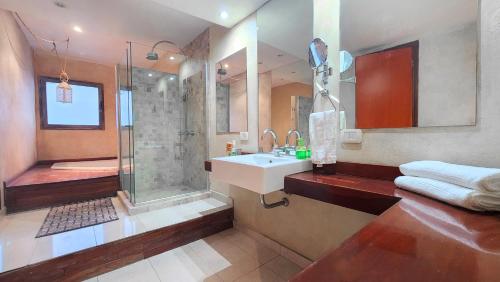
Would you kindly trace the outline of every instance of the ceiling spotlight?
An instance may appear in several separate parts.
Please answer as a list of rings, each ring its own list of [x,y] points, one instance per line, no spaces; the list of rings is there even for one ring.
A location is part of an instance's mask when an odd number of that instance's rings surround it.
[[[169,59],[170,60],[175,60],[175,57],[174,56],[170,56]]]
[[[83,31],[81,28],[81,27],[75,25],[73,28],[73,30],[79,33],[82,33]]]
[[[227,11],[222,11],[220,14],[221,19],[227,19],[229,15]]]
[[[228,64],[224,64],[224,68],[227,68],[225,69],[229,68],[229,65]]]
[[[149,72],[148,77],[152,77],[153,75],[154,74],[150,73]]]
[[[175,79],[175,77],[171,77],[169,78],[171,81]]]

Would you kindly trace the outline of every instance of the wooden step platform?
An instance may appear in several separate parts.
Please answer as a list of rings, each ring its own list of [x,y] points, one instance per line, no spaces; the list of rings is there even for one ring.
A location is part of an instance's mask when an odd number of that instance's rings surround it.
[[[0,282],[33,281],[47,282],[62,281],[82,281],[156,255],[233,227],[234,211],[232,207],[216,211],[191,220],[153,230],[87,249],[6,272],[0,274]]]
[[[17,177],[4,184],[5,205],[7,213],[11,213],[54,206],[75,202],[107,197],[115,196],[119,188],[119,179],[118,172],[106,170],[98,171],[72,170],[57,170],[51,169],[49,165],[41,164],[43,165],[36,165]]]

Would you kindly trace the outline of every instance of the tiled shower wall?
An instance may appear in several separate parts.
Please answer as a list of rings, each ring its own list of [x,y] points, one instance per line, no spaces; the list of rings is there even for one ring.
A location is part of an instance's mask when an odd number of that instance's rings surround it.
[[[229,132],[229,85],[218,82],[216,86],[216,121],[217,133],[225,133]]]
[[[153,200],[151,190],[167,190],[169,186],[179,186],[183,184],[183,173],[181,157],[181,145],[179,134],[181,126],[181,119],[183,108],[183,102],[179,90],[179,83],[177,75],[169,74],[148,69],[134,67],[132,71],[133,89],[134,149],[134,165],[135,179],[136,201],[140,202],[148,200]],[[151,78],[147,74],[152,74]]]
[[[207,190],[207,175],[204,169],[204,162],[207,157],[208,145],[206,127],[205,98],[206,94],[205,63],[209,52],[208,30],[206,30],[183,49],[183,53],[189,58],[180,65],[179,74],[173,74],[135,67],[132,68],[133,133],[133,171],[135,175],[135,202],[139,203],[193,192]]]

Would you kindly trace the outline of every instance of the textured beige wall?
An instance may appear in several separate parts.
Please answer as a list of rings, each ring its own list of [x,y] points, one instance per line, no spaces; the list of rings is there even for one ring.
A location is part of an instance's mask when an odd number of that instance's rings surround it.
[[[295,129],[295,126],[292,122],[292,106],[291,97],[296,96],[312,97],[313,90],[312,86],[301,83],[292,83],[272,88],[271,103],[271,126],[277,133],[280,146],[285,145],[286,136],[289,130],[293,128]]]
[[[0,10],[0,182],[9,180],[35,163],[36,159],[36,145],[34,103],[34,78],[33,55],[31,47],[10,12]]]
[[[234,199],[235,215],[236,222],[267,236],[272,239],[311,259],[316,259],[327,250],[338,246],[347,238],[352,235],[372,220],[375,216],[297,196],[290,196],[290,206],[266,210],[259,204],[259,195],[245,189],[218,182],[211,179],[211,189],[229,195]],[[248,47],[249,53],[247,62],[249,77],[248,84],[249,106],[249,132],[251,141],[242,148],[256,150],[257,140],[258,116],[256,110],[258,106],[258,80],[251,74],[257,74],[256,42],[257,38],[250,27],[255,26],[255,16],[251,16],[231,30],[211,38],[211,52],[212,62],[216,62],[225,56],[220,55],[225,50],[237,50],[242,47],[235,48],[243,42]],[[338,52],[338,26],[338,16],[339,4],[338,0],[315,0],[316,16],[325,19],[326,24],[317,30],[317,35],[324,38],[328,38],[332,54]],[[222,156],[224,152],[224,141],[235,136],[223,135],[213,140],[210,145],[210,157]],[[212,125],[210,131],[212,136],[215,136],[214,111],[209,111]],[[269,195],[269,201],[277,200],[285,195],[281,192],[277,192]],[[211,108],[215,108],[215,96],[209,95]],[[332,79],[329,86],[332,91],[339,85]],[[210,79],[212,94],[215,90],[215,78]],[[328,101],[317,101],[326,105]],[[216,69],[213,63],[210,68]],[[335,56],[331,61],[338,60]]]
[[[103,83],[104,90],[105,130],[41,130],[40,127],[38,103],[38,90],[36,96],[37,140],[38,160],[70,159],[81,158],[110,157],[117,156],[117,140],[116,117],[116,95],[115,74],[114,67],[73,60],[68,60],[67,67],[67,72],[71,79],[90,82]],[[60,65],[56,57],[49,54],[39,52],[35,52],[35,69],[37,77],[42,76],[59,77]]]
[[[376,164],[396,165],[415,160],[430,159],[465,164],[495,167],[500,167],[500,55],[498,51],[500,47],[500,1],[492,0],[481,0],[479,64],[478,66],[479,82],[477,117],[477,126],[463,127],[449,127],[377,130],[364,130],[363,144],[352,146],[338,146],[338,161],[345,161]]]
[[[235,222],[258,232],[314,261],[331,248],[339,246],[341,243],[370,222],[376,216],[329,204],[295,195],[287,196],[290,202],[290,206],[271,209],[264,209],[260,204],[258,194],[239,187],[231,186],[229,195],[234,199],[235,215]],[[266,201],[270,202],[279,201],[284,195],[281,191],[266,195]]]

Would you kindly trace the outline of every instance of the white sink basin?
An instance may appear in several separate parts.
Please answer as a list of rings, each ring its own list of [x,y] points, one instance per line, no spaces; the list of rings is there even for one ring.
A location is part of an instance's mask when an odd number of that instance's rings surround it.
[[[251,154],[247,155],[215,158],[211,159],[212,165],[212,176],[215,180],[242,187],[260,194],[267,194],[284,188],[284,177],[291,174],[312,170],[312,164],[310,160],[298,160],[294,157],[276,157],[270,154]]]

